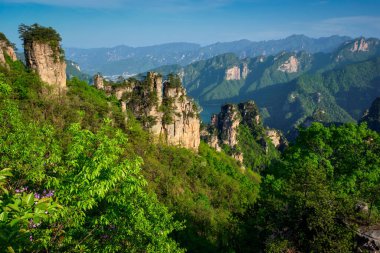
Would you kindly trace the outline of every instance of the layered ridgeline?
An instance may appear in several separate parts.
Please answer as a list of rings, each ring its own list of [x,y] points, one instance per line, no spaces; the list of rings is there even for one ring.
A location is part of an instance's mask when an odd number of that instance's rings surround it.
[[[6,64],[0,64],[0,252],[270,252],[375,252],[379,250],[380,198],[380,136],[363,125],[350,124],[326,127],[317,123],[299,131],[297,139],[282,151],[280,146],[286,146],[279,132],[265,127],[257,105],[253,102],[224,105],[218,115],[213,116],[212,124],[202,130],[202,137],[216,148],[212,148],[205,142],[188,142],[199,122],[196,109],[176,76],[171,76],[166,80],[156,73],[150,73],[141,80],[131,80],[114,83],[103,80],[98,74],[93,87],[76,78],[66,80],[64,92],[48,94],[62,87],[55,79],[61,76],[54,67],[63,63],[52,53],[60,41],[51,42],[54,29],[35,26],[21,26],[31,32],[47,31],[45,39],[44,33],[37,33],[45,45],[24,48],[40,62],[48,63],[43,71],[39,71],[32,65],[26,66],[18,60],[14,61],[6,54]],[[376,120],[376,102],[373,110],[369,110],[370,119]],[[41,79],[45,75],[56,75],[50,83]]]
[[[254,204],[258,196],[260,176],[249,168],[243,171],[237,161],[223,152],[217,152],[200,140],[198,111],[176,76],[164,82],[158,74],[149,73],[144,81],[133,80],[112,85],[98,76],[93,87],[75,78],[64,82],[61,73],[65,71],[59,37],[55,30],[37,25],[27,26],[22,25],[20,30],[21,36],[27,40],[25,50],[26,64],[13,60],[5,53],[6,64],[0,63],[0,251],[57,251],[62,252],[85,251],[119,252],[123,250],[138,252],[182,252],[186,249],[193,252],[214,252],[227,251],[237,247],[239,221],[235,216],[244,213],[250,205]]]
[[[67,58],[76,62],[83,68],[84,72],[92,74],[100,71],[105,75],[130,75],[144,72],[157,67],[170,64],[177,64],[184,66],[197,61],[208,59],[221,54],[228,53],[234,53],[240,58],[253,57],[261,55],[274,55],[284,50],[289,51],[298,51],[303,50],[311,53],[320,52],[332,52],[343,43],[351,39],[348,37],[334,36],[315,39],[307,37],[303,35],[294,35],[284,39],[255,42],[247,40],[212,44],[203,47],[197,44],[187,43],[172,43],[154,46],[142,47],[137,47],[119,46],[112,48],[98,48],[90,49],[68,48],[66,50]]]
[[[292,53],[288,52],[282,52],[274,56],[264,56],[242,59],[233,54],[224,54],[208,60],[196,62],[185,67],[178,66],[165,66],[154,70],[165,74],[173,72],[181,76],[182,80],[190,95],[196,99],[203,109],[202,118],[207,121],[212,112],[216,112],[221,105],[228,102],[238,102],[250,99],[255,100],[261,109],[266,123],[272,127],[286,131],[306,118],[322,112],[327,120],[332,121],[346,122],[359,119],[372,100],[379,95],[378,82],[380,74],[378,61],[376,57],[380,55],[380,40],[360,38],[343,44],[340,48],[331,53],[320,53],[312,54],[305,52]]]

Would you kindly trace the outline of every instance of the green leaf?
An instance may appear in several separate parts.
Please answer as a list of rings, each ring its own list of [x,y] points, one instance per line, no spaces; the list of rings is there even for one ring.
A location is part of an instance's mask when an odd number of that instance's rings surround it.
[[[20,210],[19,206],[15,203],[13,204],[8,204],[7,207],[15,211],[20,212]]]
[[[8,218],[8,213],[6,212],[2,212],[0,215],[0,221],[4,221],[3,222],[7,220]]]
[[[31,193],[23,197],[23,202],[28,206],[32,206],[34,203],[34,197],[33,193]]]

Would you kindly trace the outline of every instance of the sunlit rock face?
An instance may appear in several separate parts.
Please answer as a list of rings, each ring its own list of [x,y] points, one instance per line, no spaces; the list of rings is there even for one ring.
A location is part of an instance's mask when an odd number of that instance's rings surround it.
[[[34,41],[30,41],[24,44],[25,58],[26,63],[27,67],[33,70],[40,76],[41,80],[53,87],[59,93],[66,90],[66,63],[64,59],[60,54],[60,50],[59,46],[52,48],[51,44]]]

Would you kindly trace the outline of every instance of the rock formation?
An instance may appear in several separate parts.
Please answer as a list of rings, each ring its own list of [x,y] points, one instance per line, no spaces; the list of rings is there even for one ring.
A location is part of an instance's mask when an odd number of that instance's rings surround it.
[[[241,75],[243,79],[246,79],[247,77],[249,72],[248,65],[247,63],[243,63],[243,68],[242,73]]]
[[[102,76],[99,73],[97,74],[93,77],[94,82],[94,86],[95,88],[103,90],[104,88],[104,80]]]
[[[155,136],[171,145],[176,145],[194,150],[198,150],[200,142],[200,121],[197,109],[194,102],[187,96],[186,91],[182,86],[179,77],[170,77],[168,81],[163,82],[161,75],[153,72],[148,72],[146,79],[142,81],[127,81],[114,87],[105,85],[103,89],[109,94],[115,95],[117,99],[121,101],[123,111],[129,108],[146,129],[150,131]],[[98,81],[102,79],[99,77],[95,76]],[[94,86],[101,89],[99,85]]]
[[[51,87],[54,94],[62,94],[66,89],[66,62],[65,62],[63,50],[60,45],[61,39],[60,35],[51,27],[45,27],[35,24],[29,26],[21,24],[19,28],[20,37],[23,41],[24,50],[26,66],[37,73],[40,77],[42,81],[46,83]]]
[[[60,46],[53,47],[48,43],[41,42],[32,40],[24,43],[24,47],[26,66],[35,71],[40,76],[41,80],[45,82],[54,88],[59,93],[66,90],[66,65],[65,61],[61,56],[59,52],[61,51]]]
[[[200,121],[197,115],[198,111],[194,107],[194,103],[187,98],[185,89],[182,87],[171,87],[171,84],[168,82],[164,82],[164,94],[163,99],[170,101],[171,105],[168,106],[174,110],[169,117],[172,117],[167,124],[163,121],[162,127],[166,138],[168,143],[174,145],[178,145],[196,150],[197,150],[200,143]]]
[[[265,129],[263,126],[259,110],[255,103],[252,100],[247,102],[238,104],[227,104],[221,107],[221,111],[218,115],[214,114],[211,118],[211,123],[207,126],[207,131],[203,131],[201,138],[212,147],[219,151],[220,151],[222,146],[228,146],[230,150],[231,156],[243,164],[244,154],[239,151],[239,126],[244,125],[248,127],[252,134],[261,144],[266,151],[270,142],[277,148],[280,149],[286,145],[286,140],[279,131],[272,129]]]
[[[294,56],[290,56],[289,59],[279,66],[278,69],[279,71],[289,73],[294,73],[298,72],[298,68],[299,64],[298,59]]]
[[[14,49],[13,45],[11,44],[5,36],[4,34],[0,33],[0,65],[7,66],[6,57],[9,57],[11,61],[16,61],[17,59]]]
[[[369,128],[380,133],[380,97],[379,97],[375,99],[372,104],[368,111],[367,111],[360,121],[361,122],[367,122]]]
[[[248,65],[247,63],[243,63],[242,69],[238,66],[234,66],[230,68],[226,69],[225,74],[225,80],[237,80],[246,79],[246,76],[247,78],[249,72]]]
[[[240,72],[240,68],[238,66],[234,66],[226,70],[225,77],[226,80],[240,80],[241,78]]]
[[[350,50],[352,51],[350,52],[361,52],[359,51],[365,52],[369,51],[369,45],[367,41],[363,38],[359,39],[361,40],[356,40],[354,43],[354,44]]]

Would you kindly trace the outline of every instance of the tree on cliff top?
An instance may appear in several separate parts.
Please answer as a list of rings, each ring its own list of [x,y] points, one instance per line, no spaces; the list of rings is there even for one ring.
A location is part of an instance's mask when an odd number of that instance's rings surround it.
[[[58,52],[61,58],[63,57],[64,53],[63,49],[60,46],[60,42],[63,40],[57,31],[51,27],[45,27],[38,25],[40,24],[35,23],[35,24],[29,26],[24,24],[20,24],[18,31],[20,35],[20,39],[23,41],[24,45],[34,42],[46,43],[50,45],[50,46],[54,52]]]
[[[26,43],[32,41],[47,42],[49,43],[53,41],[58,42],[62,40],[59,34],[51,27],[47,27],[39,26],[41,25],[35,23],[34,25],[28,26],[24,24],[21,24],[18,29],[20,35],[20,39],[22,39],[24,43]]]

